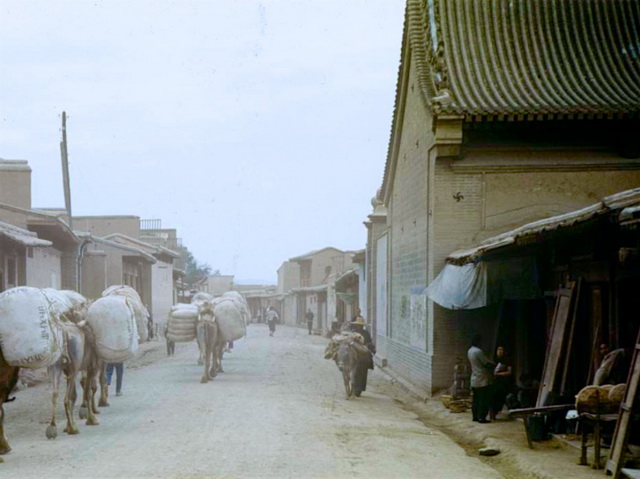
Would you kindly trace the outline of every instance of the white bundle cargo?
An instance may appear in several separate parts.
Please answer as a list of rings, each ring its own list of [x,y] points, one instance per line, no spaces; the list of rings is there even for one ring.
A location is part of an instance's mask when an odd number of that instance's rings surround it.
[[[171,311],[182,309],[196,310],[197,312],[197,306],[193,304],[187,303],[177,303],[171,307]]]
[[[138,333],[140,341],[144,342],[148,340],[148,324],[150,315],[147,309],[144,305],[141,298],[135,289],[129,286],[123,285],[113,285],[106,289],[102,294],[103,297],[112,296],[114,295],[119,296],[126,297],[133,309],[137,325]]]
[[[119,295],[114,295],[101,298],[95,301],[88,309],[87,320],[95,338],[97,352],[101,360],[108,362],[123,362],[132,357],[138,348],[138,335],[134,311],[127,298]]]
[[[249,309],[245,299],[241,294],[236,291],[227,291],[215,301],[219,301],[217,302],[231,300],[235,301],[241,313],[246,324],[248,324],[251,320]]]
[[[206,301],[210,302],[214,300],[213,296],[207,293],[202,292],[198,292],[193,296],[191,300],[191,304],[193,304],[197,305],[202,303]]]
[[[188,342],[193,341],[196,337],[197,322],[198,316],[198,311],[196,306],[191,304],[184,304],[180,305],[175,305],[181,307],[173,307],[169,315],[166,336],[170,341],[179,342]]]
[[[42,291],[49,302],[52,313],[59,319],[71,321],[72,319],[72,313],[74,308],[74,304],[68,296],[61,291],[51,288],[44,288]]]
[[[6,291],[0,294],[0,347],[6,360],[9,365],[33,369],[47,367],[59,359],[61,353],[62,339],[59,330],[54,327],[49,301],[42,291],[36,288],[26,287],[18,287]]]
[[[232,341],[240,339],[246,335],[246,324],[240,307],[237,300],[230,298],[226,299],[220,298],[214,303],[214,315],[218,323],[221,336],[223,341]]]

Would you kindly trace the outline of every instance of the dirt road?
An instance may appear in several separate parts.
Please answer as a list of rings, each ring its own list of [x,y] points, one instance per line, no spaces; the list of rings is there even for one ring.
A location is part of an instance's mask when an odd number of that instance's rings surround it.
[[[26,478],[93,477],[258,478],[262,477],[303,478],[307,477],[418,478],[496,478],[502,476],[488,466],[467,455],[460,447],[441,433],[424,426],[413,414],[403,410],[373,386],[358,399],[345,401],[341,377],[334,363],[321,358],[327,339],[307,335],[305,330],[280,327],[272,339],[264,325],[251,325],[246,338],[237,342],[232,353],[225,355],[225,372],[210,384],[200,384],[202,369],[196,365],[197,351],[195,344],[178,344],[175,357],[168,358],[161,342],[146,344],[143,354],[126,367],[122,397],[111,397],[111,407],[102,409],[99,427],[89,427],[80,422],[80,435],[71,436],[61,433],[56,440],[47,440],[44,433],[50,412],[49,387],[44,385],[17,392],[17,401],[6,405],[6,431],[13,450],[0,465],[0,476]],[[59,408],[59,431],[64,428],[62,408]]]

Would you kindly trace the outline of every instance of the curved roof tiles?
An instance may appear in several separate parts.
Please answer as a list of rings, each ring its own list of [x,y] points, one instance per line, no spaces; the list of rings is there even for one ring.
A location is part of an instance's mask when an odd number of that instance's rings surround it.
[[[418,73],[418,79],[426,104],[435,114],[452,114],[479,119],[487,116],[519,120],[561,117],[582,117],[589,118],[638,116],[640,112],[640,0],[409,0],[407,7],[407,30]]]

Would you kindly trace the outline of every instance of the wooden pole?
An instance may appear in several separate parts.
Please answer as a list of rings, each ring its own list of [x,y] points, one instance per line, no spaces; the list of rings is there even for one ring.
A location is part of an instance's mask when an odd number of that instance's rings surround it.
[[[62,165],[63,183],[65,203],[65,207],[68,215],[68,223],[70,228],[73,229],[72,218],[71,204],[70,183],[68,163],[67,134],[66,136],[66,112],[63,111],[62,116],[62,140],[60,144]]]

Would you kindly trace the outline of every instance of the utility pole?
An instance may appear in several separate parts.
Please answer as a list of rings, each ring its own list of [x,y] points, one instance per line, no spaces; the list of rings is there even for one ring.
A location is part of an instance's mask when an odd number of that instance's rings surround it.
[[[66,136],[66,112],[63,111],[62,116],[62,140],[60,144],[62,164],[63,183],[65,202],[65,206],[68,216],[68,222],[69,226],[73,231],[72,217],[71,204],[70,183],[68,163],[67,134]]]

